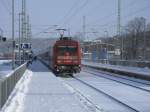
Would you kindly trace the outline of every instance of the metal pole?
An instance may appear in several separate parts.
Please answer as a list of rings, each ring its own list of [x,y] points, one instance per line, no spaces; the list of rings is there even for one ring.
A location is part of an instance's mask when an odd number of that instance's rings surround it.
[[[21,21],[22,19],[22,24],[21,27],[22,25],[21,32],[21,43],[26,43],[26,1],[24,0],[22,0],[22,16]],[[23,52],[22,56],[23,54],[23,63],[25,60],[24,49],[22,50]]]
[[[124,55],[124,40],[123,39],[124,37],[122,35],[121,40],[121,58],[123,61],[124,57],[123,58]]]
[[[120,38],[121,30],[121,0],[118,0],[118,11],[117,24],[117,34],[118,40],[121,40],[118,42],[118,46],[120,46],[120,49],[122,53],[122,49],[121,45],[122,47],[121,43],[122,45],[122,40],[118,39]],[[120,58],[122,58],[122,54],[121,53]],[[119,43],[120,43],[120,44],[119,45]]]
[[[15,6],[14,0],[12,0],[12,69],[15,69],[15,46],[14,33],[14,4]]]
[[[107,30],[103,32],[107,33],[106,34],[106,38],[107,42],[106,44],[107,54],[107,61],[106,64],[108,61],[108,54],[109,44],[108,39],[109,35]]]
[[[121,28],[121,0],[118,0],[118,16],[117,23],[118,21],[117,26],[117,32],[118,36],[120,36]]]
[[[85,41],[86,39],[86,18],[87,17],[83,16],[83,37]]]
[[[144,18],[144,36],[143,34],[144,38],[144,44],[143,55],[144,61],[146,58],[146,32],[145,31],[146,27],[145,29],[146,25],[146,20]]]
[[[31,24],[29,25],[30,27],[30,37],[29,35],[30,39],[29,37],[30,44],[31,42],[32,38],[31,40],[32,36]]]
[[[20,28],[21,22],[20,23],[21,19],[21,13],[19,13],[19,63],[21,66],[21,53],[20,49],[21,51],[21,45],[20,47],[21,43],[21,26]]]
[[[0,42],[2,39],[3,35],[3,31],[0,27],[1,34],[0,37]]]
[[[29,15],[27,15],[27,24],[26,22],[27,28],[26,27],[27,33],[27,38],[26,36],[27,40],[28,44],[29,42],[29,37],[30,39],[29,35],[30,30],[29,32],[30,29],[28,28],[30,28],[29,23]]]

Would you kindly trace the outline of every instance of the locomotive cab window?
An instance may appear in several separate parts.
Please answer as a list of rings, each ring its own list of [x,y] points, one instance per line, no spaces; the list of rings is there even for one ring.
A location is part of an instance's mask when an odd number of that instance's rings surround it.
[[[77,50],[77,47],[75,46],[58,46],[58,53],[59,55],[63,55],[67,52],[71,54],[76,54]]]

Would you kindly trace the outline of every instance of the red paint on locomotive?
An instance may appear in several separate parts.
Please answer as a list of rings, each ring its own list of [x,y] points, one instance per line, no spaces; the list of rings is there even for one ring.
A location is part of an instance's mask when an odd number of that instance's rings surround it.
[[[67,39],[63,39],[56,41],[56,42],[53,47],[52,64],[52,68],[55,72],[64,73],[64,72],[71,73],[75,73],[80,72],[81,68],[81,50],[79,42],[75,40]]]

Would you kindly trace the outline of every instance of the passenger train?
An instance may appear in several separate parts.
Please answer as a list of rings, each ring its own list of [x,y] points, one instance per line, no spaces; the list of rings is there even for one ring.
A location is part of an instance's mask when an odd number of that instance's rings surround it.
[[[61,37],[60,39],[56,41],[54,45],[48,49],[46,50],[48,51],[40,55],[40,56],[49,66],[55,73],[60,74],[64,73],[67,74],[79,73],[81,70],[81,50],[79,42],[70,38],[71,37]]]

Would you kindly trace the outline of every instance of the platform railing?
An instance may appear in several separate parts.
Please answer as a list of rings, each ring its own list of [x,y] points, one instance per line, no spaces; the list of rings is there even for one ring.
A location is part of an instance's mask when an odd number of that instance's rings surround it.
[[[12,73],[9,74],[4,77],[0,78],[0,109],[1,109],[3,105],[4,105],[7,100],[9,96],[13,90],[16,84],[22,76],[24,73],[27,67],[26,68],[27,64],[28,63],[25,63],[23,64],[19,67],[15,69]]]

